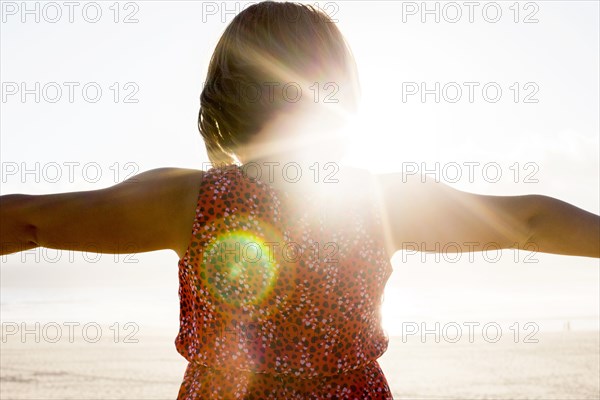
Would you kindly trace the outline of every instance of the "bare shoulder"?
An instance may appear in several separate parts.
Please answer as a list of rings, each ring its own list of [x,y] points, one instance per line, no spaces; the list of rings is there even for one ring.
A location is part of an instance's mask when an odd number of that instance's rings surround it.
[[[190,169],[169,167],[164,167],[143,172],[123,182],[133,183],[138,182],[147,183],[154,182],[169,185],[173,185],[173,187],[186,187],[186,185],[192,185],[200,182],[204,174],[204,171],[194,169]]]
[[[351,186],[355,188],[361,187],[367,190],[370,186],[376,182],[378,175],[366,169],[350,166],[343,166],[337,171],[335,175],[332,175],[336,182],[340,182],[342,185],[346,185]]]
[[[155,169],[141,173],[130,179],[131,183],[139,183],[144,187],[143,191],[157,195],[163,205],[166,218],[172,224],[173,248],[180,258],[185,254],[190,237],[199,195],[200,188],[205,172],[200,170],[168,167]],[[124,184],[129,183],[125,180]]]
[[[42,195],[15,195],[1,202],[9,207],[13,229],[19,225],[28,227],[21,241],[37,246],[59,249],[105,253],[120,253],[133,251],[140,252],[171,249],[181,256],[185,252],[195,214],[196,203],[204,173],[198,170],[174,168],[160,168],[141,173],[115,185],[103,189]]]
[[[392,199],[396,204],[399,200],[408,198],[408,196],[413,196],[424,193],[427,189],[431,189],[434,185],[421,179],[421,176],[411,175],[407,175],[400,172],[376,172],[360,168],[348,167],[341,170],[341,175],[346,183],[354,189],[356,193],[365,196],[370,196],[373,201],[377,201],[381,205],[385,202]]]
[[[204,171],[192,169],[174,168],[167,167],[150,170],[140,173],[109,189],[112,189],[120,191],[129,189],[134,191],[164,199],[169,199],[174,202],[181,202],[180,206],[194,202],[198,194],[199,187],[204,175]]]
[[[166,214],[178,221],[186,216],[190,215],[190,209],[195,209],[196,202],[199,192],[200,185],[204,175],[204,171],[192,169],[166,167],[151,170],[140,173],[108,189],[118,192],[125,192],[129,191],[134,192],[137,199],[143,196],[149,199],[153,199],[162,205]],[[183,217],[179,216],[181,212],[185,215]]]

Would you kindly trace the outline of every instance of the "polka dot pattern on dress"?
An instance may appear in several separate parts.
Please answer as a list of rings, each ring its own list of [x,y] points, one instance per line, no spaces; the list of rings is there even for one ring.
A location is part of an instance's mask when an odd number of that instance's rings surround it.
[[[380,217],[372,197],[360,184],[365,174],[331,185],[321,193],[299,196],[246,176],[237,165],[207,170],[201,183],[190,242],[186,253],[179,263],[180,330],[175,342],[177,350],[189,362],[178,396],[179,400],[206,399],[392,399],[391,393],[377,360],[387,349],[388,339],[381,326],[381,304],[384,287],[392,271],[390,261],[385,250]]]

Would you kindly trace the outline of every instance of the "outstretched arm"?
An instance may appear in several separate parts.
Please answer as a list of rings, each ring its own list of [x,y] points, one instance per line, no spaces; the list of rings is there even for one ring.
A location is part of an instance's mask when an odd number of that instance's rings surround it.
[[[185,252],[191,230],[202,171],[171,168],[163,168],[145,172],[111,187],[98,190],[46,195],[23,195],[19,194],[0,196],[0,254],[7,254],[40,246],[57,249],[111,253],[143,252],[164,249],[172,249],[181,257]]]
[[[376,186],[383,209],[386,214],[389,253],[405,248],[407,243],[417,243],[429,251],[453,242],[459,244],[461,251],[483,250],[486,244],[493,243],[500,248],[510,248],[514,247],[548,253],[593,257],[600,257],[600,217],[560,200],[542,195],[502,196],[479,195],[460,191],[443,184],[431,182],[422,183],[419,176],[404,183],[401,174],[385,174],[376,176]],[[449,246],[450,252],[458,248]]]

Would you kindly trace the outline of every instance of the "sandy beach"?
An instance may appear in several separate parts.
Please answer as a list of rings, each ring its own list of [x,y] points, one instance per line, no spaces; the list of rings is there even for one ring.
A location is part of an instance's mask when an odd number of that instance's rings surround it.
[[[380,360],[396,399],[541,399],[548,400],[571,399],[600,399],[599,362],[599,335],[597,331],[587,332],[562,331],[538,334],[539,343],[518,343],[504,338],[495,344],[482,341],[453,343],[429,341],[422,343],[419,337],[412,337],[404,342],[401,337],[391,337],[388,351]],[[72,344],[66,335],[55,343],[51,343],[42,336],[37,344],[32,333],[23,341],[19,335],[4,336],[1,344],[0,369],[0,397],[5,400],[14,399],[42,400],[49,399],[175,399],[186,364],[185,360],[176,352],[173,342],[176,332],[136,332],[137,343],[127,343],[126,335],[114,338],[114,328],[102,327],[103,334],[97,342],[86,340],[75,331]],[[49,327],[45,335],[53,338]]]

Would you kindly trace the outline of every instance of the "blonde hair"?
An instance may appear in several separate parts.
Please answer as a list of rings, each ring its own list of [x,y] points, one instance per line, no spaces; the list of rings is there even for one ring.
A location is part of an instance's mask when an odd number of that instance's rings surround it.
[[[237,163],[236,148],[247,143],[256,132],[277,113],[298,106],[285,92],[286,85],[300,81],[307,83],[317,80],[320,85],[332,81],[338,88],[335,98],[337,104],[347,111],[356,110],[360,90],[354,58],[343,36],[333,21],[323,12],[309,5],[266,1],[251,6],[239,13],[226,28],[213,53],[200,99],[198,126],[204,141],[210,161],[219,165]]]

